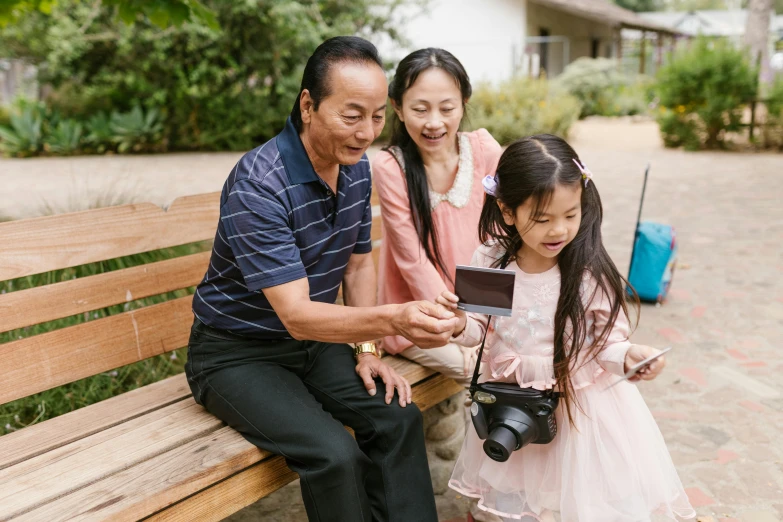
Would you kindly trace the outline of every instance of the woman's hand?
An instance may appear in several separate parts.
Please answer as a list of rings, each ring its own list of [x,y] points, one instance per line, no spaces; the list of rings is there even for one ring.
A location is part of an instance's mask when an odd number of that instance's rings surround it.
[[[436,303],[441,305],[453,312],[458,320],[452,335],[455,337],[459,336],[463,331],[466,325],[467,317],[464,311],[458,309],[457,306],[459,299],[456,295],[448,291],[444,291],[441,295],[436,298]]]
[[[648,358],[655,355],[661,351],[650,346],[640,345],[632,345],[626,354],[624,371],[627,372],[633,367]],[[653,380],[658,376],[666,365],[665,356],[661,356],[643,368],[635,375],[627,380],[632,382],[636,382],[640,380]]]

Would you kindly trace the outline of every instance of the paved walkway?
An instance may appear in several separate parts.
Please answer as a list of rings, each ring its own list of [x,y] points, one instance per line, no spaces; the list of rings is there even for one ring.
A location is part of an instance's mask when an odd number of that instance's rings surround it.
[[[621,121],[593,120],[577,124],[571,142],[594,173],[605,207],[605,235],[608,249],[623,272],[627,267],[643,170],[649,160],[652,166],[644,217],[675,225],[680,243],[680,257],[669,301],[661,307],[644,306],[635,341],[656,346],[673,345],[668,368],[657,381],[641,385],[646,400],[658,420],[682,479],[703,522],[770,522],[783,520],[783,350],[779,347],[783,337],[783,158],[780,154],[690,153],[662,149],[654,124]],[[164,204],[179,195],[219,189],[238,154],[180,154],[167,156],[25,160],[0,160],[0,215],[19,217],[39,214],[47,209],[84,208],[83,201],[110,200],[118,196]],[[440,506],[443,519],[463,520],[464,500],[453,496]],[[306,520],[300,507],[286,507],[292,521]]]

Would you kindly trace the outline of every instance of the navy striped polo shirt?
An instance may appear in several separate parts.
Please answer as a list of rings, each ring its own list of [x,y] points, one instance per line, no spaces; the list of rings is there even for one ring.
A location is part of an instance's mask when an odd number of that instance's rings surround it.
[[[297,132],[289,118],[283,131],[273,139],[244,155],[231,172],[223,187],[220,203],[220,217],[209,266],[203,281],[198,286],[193,301],[193,313],[206,325],[257,339],[280,339],[291,337],[263,294],[263,289],[308,277],[311,300],[327,303],[335,302],[351,254],[366,254],[372,251],[371,234],[372,213],[370,204],[371,188],[370,162],[365,155],[357,165],[340,166],[337,195],[315,172]]]

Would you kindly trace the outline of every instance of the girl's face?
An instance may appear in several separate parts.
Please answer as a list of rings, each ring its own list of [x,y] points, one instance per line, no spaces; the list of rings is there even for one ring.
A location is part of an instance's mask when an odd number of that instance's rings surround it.
[[[581,201],[582,187],[580,182],[572,185],[557,185],[547,206],[541,210],[541,215],[533,215],[535,204],[531,197],[513,212],[498,201],[506,224],[515,226],[523,241],[523,248],[518,254],[522,257],[534,256],[540,259],[550,259],[555,260],[565,246],[573,240],[579,229],[581,221]]]
[[[452,146],[456,143],[456,137],[464,112],[460,89],[454,78],[440,68],[432,67],[420,73],[414,84],[405,91],[402,98],[402,108],[393,103],[396,113],[420,151],[433,153]]]

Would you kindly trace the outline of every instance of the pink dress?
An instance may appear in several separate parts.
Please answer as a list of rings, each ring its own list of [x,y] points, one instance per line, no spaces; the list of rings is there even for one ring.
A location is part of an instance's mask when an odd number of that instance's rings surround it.
[[[378,276],[379,286],[378,304],[398,304],[418,300],[432,301],[445,290],[453,291],[453,287],[428,259],[422,247],[413,224],[404,173],[391,153],[382,150],[372,161],[373,184],[378,193],[381,207],[383,236],[381,246]],[[484,128],[471,132],[459,133],[460,153],[458,171],[452,188],[445,194],[431,193],[432,218],[437,230],[441,256],[445,266],[453,271],[456,264],[468,264],[475,250],[479,245],[478,224],[485,197],[481,181],[486,174],[495,173],[502,148]],[[400,336],[391,336],[383,340],[384,351],[397,354],[412,346],[411,342]]]
[[[479,508],[510,519],[542,520],[559,511],[562,522],[649,522],[654,515],[670,519],[695,517],[695,512],[689,503],[658,427],[636,386],[625,381],[605,391],[623,372],[625,355],[630,345],[628,318],[620,314],[603,350],[571,375],[580,409],[572,408],[575,427],[569,424],[562,404],[557,411],[558,433],[552,443],[544,445],[531,444],[513,452],[508,461],[499,464],[486,456],[480,440],[471,425],[449,484],[451,488],[467,496],[479,498]],[[553,365],[554,319],[560,288],[560,272],[557,266],[542,274],[526,274],[513,262],[507,268],[516,272],[513,317],[493,318],[483,357],[487,370],[481,380],[515,382],[522,386],[543,390],[555,387]],[[608,299],[601,293],[587,303],[598,283],[588,274],[581,283],[589,333],[601,332],[608,320],[610,307]],[[471,315],[462,334],[453,341],[466,346],[474,346],[481,341],[487,316]],[[490,267],[501,254],[496,246],[482,245],[471,260],[474,266]]]

